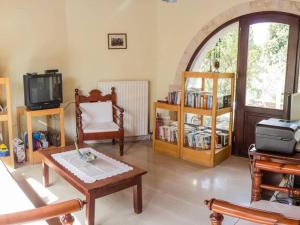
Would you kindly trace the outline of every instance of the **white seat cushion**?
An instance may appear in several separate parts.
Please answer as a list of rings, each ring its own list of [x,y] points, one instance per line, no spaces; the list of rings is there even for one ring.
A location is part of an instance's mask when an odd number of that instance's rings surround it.
[[[95,122],[97,123],[92,123],[86,124],[83,128],[83,132],[86,133],[106,132],[108,132],[119,131],[119,126],[113,122]]]
[[[105,101],[107,102],[102,102],[84,103],[80,103],[79,107],[82,113],[81,115],[82,117],[82,123],[83,127],[88,126],[91,124],[96,123],[111,122],[113,121],[112,106],[112,102],[110,101]]]
[[[300,219],[300,210],[299,206],[292,206],[275,202],[260,200],[262,201],[252,202],[250,208],[257,209],[265,211],[279,213],[285,216],[286,217],[296,219]],[[238,225],[258,225],[255,223],[249,222],[244,220],[240,220],[235,224]]]

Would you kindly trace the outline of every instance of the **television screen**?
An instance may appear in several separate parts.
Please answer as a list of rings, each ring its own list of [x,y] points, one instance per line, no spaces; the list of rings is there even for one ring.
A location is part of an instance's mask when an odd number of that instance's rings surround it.
[[[40,76],[42,77],[37,77],[29,79],[29,84],[30,94],[29,99],[30,97],[30,102],[34,104],[52,101],[57,101],[61,102],[60,82],[60,81],[59,77],[45,76]]]
[[[57,108],[62,102],[62,74],[51,72],[53,73],[39,74],[41,75],[35,74],[27,74],[23,76],[24,86],[24,94],[25,104],[29,110],[34,110],[52,108]]]

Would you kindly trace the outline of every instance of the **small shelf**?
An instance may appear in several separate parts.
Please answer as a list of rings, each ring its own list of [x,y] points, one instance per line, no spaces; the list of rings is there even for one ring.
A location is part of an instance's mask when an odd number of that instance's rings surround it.
[[[180,114],[181,110],[180,105],[171,104],[160,102],[155,102],[154,105],[154,119],[153,146],[153,150],[156,152],[162,153],[175,157],[179,157],[180,155],[180,139],[181,141],[180,134]],[[171,142],[164,140],[158,138],[156,133],[159,126],[157,123],[157,111],[159,111],[160,110],[164,110],[172,112],[172,115],[178,119],[174,121],[177,121],[177,134],[178,132],[177,139],[177,143]],[[159,118],[162,120],[163,122],[163,118]],[[166,125],[161,125],[164,126]]]

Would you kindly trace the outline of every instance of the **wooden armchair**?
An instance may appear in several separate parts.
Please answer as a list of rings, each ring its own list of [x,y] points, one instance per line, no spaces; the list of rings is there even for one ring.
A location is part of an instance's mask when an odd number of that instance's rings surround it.
[[[299,225],[300,223],[299,206],[291,206],[285,205],[278,203],[264,201],[260,201],[260,204],[254,204],[249,208],[239,206],[232,204],[228,202],[215,199],[210,200],[205,202],[205,203],[213,213],[210,215],[211,225],[221,225],[224,218],[223,215],[234,217],[240,219],[235,225],[248,225],[252,224],[273,225]],[[277,212],[269,212],[265,210],[265,209],[270,207],[270,203],[274,205],[274,204],[278,205],[271,208],[278,209]],[[288,206],[292,208],[289,214]],[[285,211],[286,215],[282,215],[282,211]],[[288,217],[294,217],[294,218],[298,217],[298,219],[293,219]],[[252,222],[252,223],[245,222],[247,221]],[[281,209],[284,208],[284,210]]]
[[[254,223],[248,223],[241,221],[235,224],[241,225],[244,224],[249,224],[278,225],[300,225],[300,208],[297,206],[286,205],[279,203],[261,200],[261,194],[263,189],[293,194],[296,198],[300,196],[300,189],[287,187],[280,187],[262,183],[262,179],[263,171],[267,171],[275,173],[294,175],[300,175],[300,165],[289,165],[281,163],[257,160],[253,162],[254,173],[252,180],[252,202],[250,208],[238,206],[224,201],[213,199],[204,201],[212,212],[210,217],[212,225],[221,225],[223,220],[223,215],[233,217],[252,222]]]
[[[60,221],[62,225],[72,225],[74,221],[74,217],[70,214],[77,211],[78,211],[82,209],[85,203],[85,202],[82,201],[78,199],[77,200],[73,199],[75,200],[71,200],[46,206],[28,210],[24,211],[0,215],[0,224],[7,224],[5,225],[14,224],[21,224],[36,221],[42,221],[54,218],[60,216]]]
[[[110,94],[103,96],[101,91],[95,89],[90,91],[89,96],[80,95],[78,89],[75,89],[75,97],[76,117],[77,139],[79,144],[81,144],[86,140],[93,140],[112,139],[114,145],[116,139],[119,139],[120,153],[121,157],[123,155],[124,143],[124,138],[123,117],[124,109],[116,105],[116,96],[115,89],[113,86]]]

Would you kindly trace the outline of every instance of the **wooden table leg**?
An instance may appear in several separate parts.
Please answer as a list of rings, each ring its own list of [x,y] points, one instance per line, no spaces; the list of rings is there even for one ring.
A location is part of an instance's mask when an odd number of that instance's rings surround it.
[[[255,168],[254,167],[254,171],[252,181],[252,188],[251,197],[251,201],[257,201],[261,200],[262,190],[260,186],[261,186],[262,182],[262,178],[263,174],[259,169]]]
[[[134,209],[135,213],[139,214],[140,213],[142,212],[142,181],[141,176],[139,176],[135,179],[137,179],[137,183],[134,187],[133,185],[133,195],[134,205]]]
[[[43,161],[42,163],[43,173],[43,183],[44,187],[48,187],[49,185],[49,168],[47,164]]]
[[[86,221],[85,221],[87,225],[94,225],[95,215],[95,198],[92,194],[88,194],[87,196],[86,194]]]

